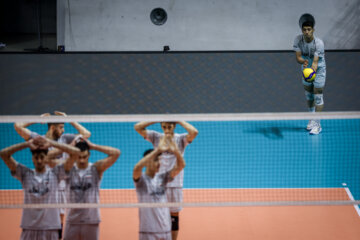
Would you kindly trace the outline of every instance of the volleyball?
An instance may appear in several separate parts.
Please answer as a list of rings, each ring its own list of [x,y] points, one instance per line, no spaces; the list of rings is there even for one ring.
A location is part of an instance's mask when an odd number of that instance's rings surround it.
[[[311,68],[304,68],[303,71],[303,77],[305,81],[310,82],[314,81],[314,80],[316,76],[316,72]]]

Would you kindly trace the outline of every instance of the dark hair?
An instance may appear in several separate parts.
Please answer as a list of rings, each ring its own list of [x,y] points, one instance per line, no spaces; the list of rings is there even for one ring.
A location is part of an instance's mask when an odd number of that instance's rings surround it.
[[[302,24],[302,28],[306,26],[308,27],[312,27],[313,29],[314,25],[314,22],[310,21],[307,21]]]
[[[150,149],[146,150],[143,154],[143,158],[144,157],[152,152],[154,149]]]
[[[164,121],[160,123],[167,123],[171,124],[176,125],[176,122]]]
[[[48,152],[48,151],[47,147],[46,149],[38,149],[30,150],[32,154],[32,155],[44,153],[46,156]]]
[[[83,152],[90,149],[89,144],[88,146],[87,142],[83,141],[80,141],[76,143],[75,146],[76,147],[79,149],[80,149],[81,152]]]
[[[61,122],[55,122],[57,123],[51,122],[49,122],[48,124],[48,128],[49,130],[51,126],[54,125],[56,125],[54,126],[61,124],[65,124]]]

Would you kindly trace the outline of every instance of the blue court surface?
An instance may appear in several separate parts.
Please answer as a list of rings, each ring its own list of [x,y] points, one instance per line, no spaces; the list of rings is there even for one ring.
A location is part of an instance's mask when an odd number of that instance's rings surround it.
[[[347,119],[345,120],[321,120],[323,131],[320,135],[314,136],[309,135],[305,128],[308,121],[302,120],[270,121],[229,121],[191,122],[199,131],[197,138],[187,147],[184,155],[187,164],[185,169],[184,188],[340,188],[345,182],[356,200],[360,200],[360,119]],[[143,139],[134,129],[134,123],[122,122],[124,123],[82,123],[92,134],[90,140],[95,143],[119,148],[122,152],[119,159],[104,175],[101,187],[105,189],[133,189],[132,168],[141,157],[144,150],[152,147],[150,143]],[[1,137],[0,142],[1,148],[23,141],[14,130],[13,124],[3,122],[0,126]],[[0,162],[0,189],[21,189],[21,185],[16,179],[12,178],[5,164]],[[14,159],[32,168],[30,151],[26,149],[15,154]],[[47,125],[35,124],[29,128],[41,134],[46,134]],[[106,156],[102,153],[92,152],[90,162]],[[65,127],[66,133],[76,133],[75,129],[68,122]],[[161,131],[158,123],[147,128]],[[180,133],[186,131],[179,125],[174,132]]]

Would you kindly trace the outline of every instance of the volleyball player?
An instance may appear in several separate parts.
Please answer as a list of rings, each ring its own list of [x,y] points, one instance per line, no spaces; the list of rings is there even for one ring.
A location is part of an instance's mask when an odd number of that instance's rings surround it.
[[[68,153],[72,156],[81,153],[78,149],[66,144],[62,144],[52,140],[38,136],[23,143],[16,144],[1,150],[0,155],[3,160],[11,172],[12,176],[19,180],[22,184],[25,204],[47,204],[51,203],[56,204],[57,200],[56,194],[59,181],[66,177],[66,171],[70,170],[73,164],[69,158],[64,163],[53,168],[46,167],[46,159],[48,156],[48,147],[54,147]],[[55,208],[41,208],[37,209],[23,209],[21,224],[22,231],[20,240],[57,240],[59,237],[58,232],[61,227],[59,209]],[[17,162],[12,155],[17,152],[26,148],[30,148],[32,155],[32,159],[35,169],[31,169]]]
[[[296,61],[302,65],[302,69],[305,68],[312,68],[316,73],[316,79],[312,82],[308,82],[303,79],[302,81],[304,86],[306,99],[308,106],[310,112],[321,112],[324,106],[323,93],[324,88],[326,79],[326,70],[325,57],[324,44],[322,40],[314,36],[314,30],[315,20],[313,16],[309,14],[304,14],[300,18],[299,25],[303,33],[295,37],[293,48],[296,53]],[[322,130],[320,120],[311,119],[306,127],[310,134],[319,134]]]
[[[116,148],[94,144],[87,140],[83,139],[79,139],[74,145],[81,151],[79,155],[73,157],[76,159],[73,167],[69,172],[66,185],[70,203],[99,203],[99,197],[100,183],[104,171],[114,164],[120,155],[120,150]],[[68,209],[67,212],[66,224],[64,236],[64,240],[80,240],[84,239],[89,240],[97,240],[99,236],[100,212],[98,208],[83,208],[81,209]],[[105,158],[97,161],[93,164],[89,162],[90,150],[95,150],[107,154]]]
[[[174,177],[180,173],[185,166],[185,162],[180,151],[171,137],[169,136],[162,139],[158,145],[157,148],[148,150],[144,153],[144,157],[136,164],[133,170],[133,179],[135,183],[138,201],[142,203],[167,203],[166,190],[166,184],[174,179]],[[139,233],[139,240],[172,240],[171,231],[171,221],[169,208],[160,207],[158,208],[139,208],[139,215],[140,222]],[[175,164],[171,170],[163,173],[158,173],[160,166],[160,156],[166,153],[170,153],[174,155],[176,159]],[[142,172],[143,168],[147,168],[144,173]]]
[[[64,123],[48,123],[48,129],[45,135],[46,138],[57,141],[60,143],[64,143],[69,144],[73,141],[77,134],[68,134],[64,133],[65,129],[64,128]],[[15,123],[14,125],[15,129],[21,137],[22,137],[26,140],[33,138],[38,135],[37,133],[30,131],[27,127],[35,123]],[[59,184],[57,195],[59,203],[66,203],[65,182],[63,179]],[[69,123],[75,128],[82,137],[87,138],[91,136],[90,132],[80,124],[76,122]],[[62,153],[61,151],[58,151],[58,161],[51,161],[50,167],[54,167],[56,163],[57,164],[62,162],[68,157],[66,153]],[[64,221],[64,217],[65,209],[61,208],[60,210],[61,224],[62,228],[59,232],[59,239],[63,238],[62,237],[62,230]],[[66,117],[66,113],[58,111],[54,111],[54,115]],[[49,113],[41,114],[42,117],[46,117],[51,115]],[[54,154],[56,154],[57,149],[49,149]]]
[[[194,140],[198,133],[198,131],[195,127],[188,123],[184,121],[172,122],[160,122],[163,133],[151,130],[147,130],[146,128],[151,125],[158,122],[145,122],[140,122],[135,125],[135,130],[142,136],[147,140],[152,143],[155,149],[157,147],[161,139],[165,137],[171,137],[182,155],[184,154],[185,147]],[[183,184],[183,170],[175,178],[175,179],[167,184],[166,192],[168,201],[171,202],[181,202],[183,198],[183,194],[182,190]],[[176,156],[172,153],[165,152],[160,157],[160,173],[166,172],[170,170],[174,167],[176,160]],[[181,211],[181,207],[171,207],[170,211],[172,223],[172,239],[175,240],[177,239],[179,228],[179,212]],[[187,132],[187,133],[180,134],[174,133],[175,128],[177,124],[181,125]]]

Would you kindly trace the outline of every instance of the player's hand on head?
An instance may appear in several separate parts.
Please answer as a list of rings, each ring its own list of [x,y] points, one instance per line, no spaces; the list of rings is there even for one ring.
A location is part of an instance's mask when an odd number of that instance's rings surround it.
[[[174,139],[170,138],[168,143],[169,149],[169,151],[173,153],[177,151],[178,150],[177,146],[173,140]]]
[[[58,116],[62,116],[67,117],[67,114],[65,112],[55,111],[54,110],[54,114]]]
[[[85,137],[84,139],[82,135],[76,135],[75,137],[70,144],[70,145],[74,146],[79,142],[85,141]]]
[[[39,116],[41,117],[48,117],[52,115],[49,113],[44,113]]]
[[[44,113],[39,116],[41,117],[48,117],[52,115],[49,113]],[[45,122],[40,123],[43,124],[45,124]]]
[[[167,142],[167,137],[163,136],[160,140],[158,145],[158,149],[162,152],[164,152],[168,150],[169,149],[168,140]]]
[[[28,145],[28,146],[31,150],[35,150],[39,148],[38,147],[34,142],[34,139],[31,139],[27,141]]]
[[[49,141],[49,140],[44,137],[40,136],[36,136],[33,140],[33,144],[37,146],[40,149],[49,149],[47,148],[51,147],[51,145]]]

